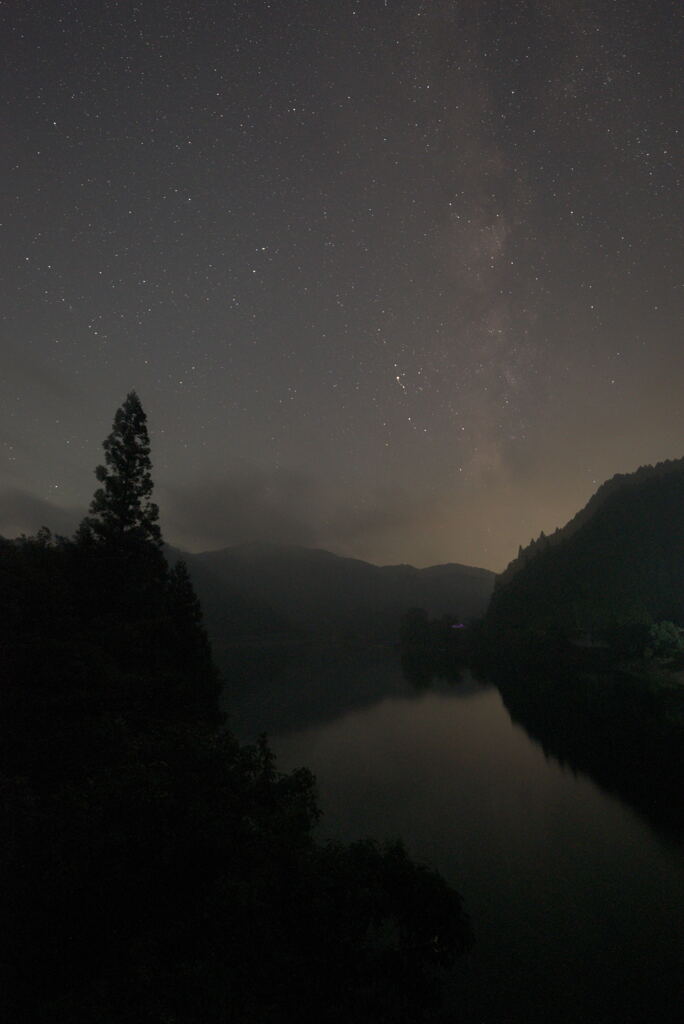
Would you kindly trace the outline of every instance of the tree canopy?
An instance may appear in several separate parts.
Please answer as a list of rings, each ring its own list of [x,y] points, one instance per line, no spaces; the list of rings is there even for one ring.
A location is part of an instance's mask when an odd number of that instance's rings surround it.
[[[159,514],[157,505],[151,501],[153,486],[151,474],[150,447],[146,415],[135,391],[131,391],[116,413],[111,433],[104,441],[105,465],[97,465],[95,473],[102,486],[95,492],[85,524],[98,538],[117,542],[127,536],[148,540],[156,544],[161,545],[161,533],[158,523]]]
[[[406,1024],[421,1021],[439,992],[439,970],[470,945],[471,932],[458,895],[436,874],[413,863],[400,845],[319,845],[312,832],[318,818],[314,778],[306,769],[281,775],[266,742],[242,747],[226,728],[219,704],[219,686],[197,600],[185,566],[167,567],[152,504],[148,438],[140,402],[133,392],[120,409],[105,447],[107,466],[97,469],[103,487],[93,499],[92,518],[73,541],[53,538],[47,529],[36,537],[0,541],[0,631],[0,836],[0,1018],[55,1024],[159,1024],[225,1024],[226,1020],[279,1024],[311,1019],[323,1024]]]

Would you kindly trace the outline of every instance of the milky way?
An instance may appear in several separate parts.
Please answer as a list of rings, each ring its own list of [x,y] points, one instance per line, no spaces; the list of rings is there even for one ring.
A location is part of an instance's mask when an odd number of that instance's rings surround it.
[[[460,561],[500,570],[531,537],[565,522],[608,475],[684,454],[682,309],[681,62],[684,41],[679,3],[593,0],[289,2],[27,3],[0,7],[4,45],[2,177],[2,323],[0,532],[10,535],[46,524],[67,531],[84,511],[95,484],[92,472],[118,403],[135,387],[148,413],[158,497],[166,538],[195,550],[252,539],[312,544],[377,561]]]

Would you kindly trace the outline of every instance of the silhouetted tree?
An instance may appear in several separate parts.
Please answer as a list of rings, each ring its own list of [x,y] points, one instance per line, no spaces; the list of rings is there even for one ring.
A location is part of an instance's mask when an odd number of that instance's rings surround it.
[[[202,609],[191,580],[185,562],[179,561],[170,569],[166,588],[167,600],[165,623],[167,634],[166,645],[172,658],[178,678],[183,682],[184,703],[186,708],[195,712],[202,711],[210,714],[215,705],[221,686],[219,675],[213,660],[210,644],[203,623]]]
[[[177,1020],[187,1024],[225,1024],[226,1020],[279,1024],[311,1019],[323,1024],[354,1020],[356,1024],[418,1024],[438,993],[438,971],[469,946],[473,936],[459,899],[437,875],[411,862],[401,847],[318,845],[312,832],[319,815],[313,776],[305,769],[282,775],[265,740],[245,748],[225,729],[219,703],[219,685],[198,602],[185,566],[167,567],[151,493],[149,446],[143,410],[133,392],[118,412],[97,477],[103,483],[74,542],[49,535],[0,542],[0,921],[0,1019],[65,1024],[138,1024]]]
[[[150,446],[146,416],[136,392],[132,390],[116,413],[111,433],[103,443],[106,465],[98,465],[95,471],[97,479],[104,485],[95,492],[90,508],[90,514],[81,530],[91,531],[97,538],[116,542],[128,535],[161,545],[161,533],[158,523],[158,506],[151,501],[153,486],[151,475]]]
[[[676,658],[681,655],[684,649],[684,633],[681,628],[668,621],[663,621],[652,625],[649,634],[649,641],[646,652],[649,656],[667,660]]]
[[[427,613],[423,608],[414,607],[407,610],[402,616],[400,622],[400,641],[404,649],[422,649],[428,647],[430,642],[430,625]]]

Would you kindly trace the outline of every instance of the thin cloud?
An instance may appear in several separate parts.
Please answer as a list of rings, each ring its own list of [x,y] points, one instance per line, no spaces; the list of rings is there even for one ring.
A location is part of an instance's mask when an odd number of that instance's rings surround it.
[[[75,530],[84,514],[83,510],[62,507],[23,490],[11,489],[0,492],[0,535],[11,539],[22,534],[33,535],[42,527],[48,527],[53,533],[69,537]]]

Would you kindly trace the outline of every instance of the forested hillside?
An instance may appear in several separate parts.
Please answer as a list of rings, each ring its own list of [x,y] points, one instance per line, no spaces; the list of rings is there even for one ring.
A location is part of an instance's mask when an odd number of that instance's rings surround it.
[[[552,627],[565,632],[602,629],[633,623],[647,624],[667,619],[684,625],[684,459],[643,468],[630,476],[613,478],[564,529],[518,560],[515,573],[507,569],[496,586],[487,617],[489,625],[496,628],[535,629]]]
[[[436,617],[447,613],[467,620],[484,615],[496,578],[489,570],[452,563],[419,569],[409,565],[377,566],[361,560],[341,557],[326,550],[268,544],[249,544],[184,557],[206,611],[208,629],[217,647],[236,636],[235,624],[260,636],[279,634],[329,640],[351,639],[397,642],[400,617],[411,607],[420,606]]]
[[[241,747],[222,723],[217,701],[220,686],[192,586],[182,564],[170,570],[163,555],[151,481],[147,429],[138,398],[132,393],[118,412],[90,512],[73,540],[55,539],[45,530],[38,537],[0,541],[0,655],[0,797],[0,1014],[3,1020],[65,1024],[224,1023],[269,1024],[310,1019],[322,1022],[419,1021],[438,996],[440,970],[470,944],[470,930],[459,898],[437,874],[410,861],[400,844],[382,848],[369,841],[347,846],[317,844],[312,831],[318,818],[314,780],[306,768],[281,776],[265,741],[254,747]]]

